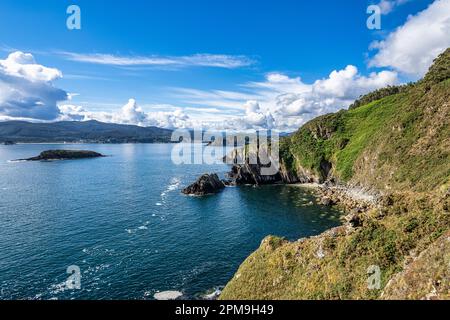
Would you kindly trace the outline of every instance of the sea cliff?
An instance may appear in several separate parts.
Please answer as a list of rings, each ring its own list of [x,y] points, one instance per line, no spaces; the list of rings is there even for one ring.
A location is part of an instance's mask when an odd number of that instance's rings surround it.
[[[400,299],[407,298],[430,299],[450,299],[448,288],[450,280],[449,262],[450,192],[450,49],[446,49],[435,62],[423,79],[415,83],[376,91],[362,97],[348,110],[322,116],[307,123],[295,133],[280,141],[281,171],[273,176],[261,176],[260,166],[247,163],[233,166],[231,177],[236,184],[251,184],[317,182],[321,184],[320,197],[330,205],[341,203],[348,211],[343,225],[318,236],[291,242],[270,235],[262,241],[260,248],[247,258],[223,291],[220,299]],[[371,283],[375,270],[379,281]]]

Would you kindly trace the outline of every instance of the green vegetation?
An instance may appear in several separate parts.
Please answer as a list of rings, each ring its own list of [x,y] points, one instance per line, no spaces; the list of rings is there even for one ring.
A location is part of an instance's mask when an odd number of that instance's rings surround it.
[[[450,168],[450,128],[449,124],[450,112],[449,104],[450,98],[450,80],[446,79],[437,83],[430,87],[423,81],[405,87],[401,93],[394,94],[353,109],[319,117],[309,122],[280,146],[282,158],[287,168],[295,172],[301,168],[312,171],[319,181],[329,176],[323,169],[322,163],[327,162],[332,164],[332,176],[337,180],[343,182],[355,182],[382,190],[386,188],[392,189],[409,188],[418,191],[430,190],[449,182]],[[437,76],[427,75],[429,79],[440,79],[445,72],[439,67]],[[448,50],[440,58],[450,60]],[[449,65],[437,59],[436,65]],[[433,66],[430,70],[437,69]]]
[[[351,228],[347,225],[330,230],[319,236],[292,242],[270,236],[263,241],[260,248],[245,261],[223,291],[220,299],[320,299],[437,298],[450,298],[448,288],[449,278],[449,250],[448,239],[450,224],[450,48],[437,59],[424,80],[398,90],[390,88],[362,98],[363,103],[349,110],[319,117],[308,123],[292,136],[281,142],[280,149],[284,165],[293,172],[306,171],[311,172],[320,180],[332,178],[343,183],[358,184],[383,193],[379,207],[361,214],[362,226]],[[372,290],[368,288],[368,268],[375,265],[381,268],[381,288]],[[324,170],[323,163],[330,163],[333,167],[328,174]],[[386,94],[393,90],[395,94]]]
[[[410,83],[406,85],[394,86],[388,86],[384,88],[379,89],[362,96],[358,99],[352,104],[349,107],[350,110],[357,108],[361,106],[366,105],[374,101],[379,100],[385,97],[404,92],[411,88],[414,85]]]
[[[424,81],[429,84],[435,84],[443,81],[450,78],[450,50],[448,49],[438,57],[434,62],[426,76],[424,77]]]
[[[402,270],[404,259],[411,251],[419,253],[437,240],[450,227],[450,216],[448,211],[443,210],[443,204],[440,198],[430,199],[427,194],[396,194],[393,200],[394,204],[381,214],[376,209],[364,216],[363,227],[348,233],[345,226],[339,227],[316,237],[292,243],[273,237],[266,238],[259,249],[246,260],[221,295],[221,299],[369,299],[375,299],[380,297],[382,290],[393,275]],[[375,264],[381,268],[381,290],[369,290],[368,285],[368,268]],[[446,199],[447,206],[450,199]]]

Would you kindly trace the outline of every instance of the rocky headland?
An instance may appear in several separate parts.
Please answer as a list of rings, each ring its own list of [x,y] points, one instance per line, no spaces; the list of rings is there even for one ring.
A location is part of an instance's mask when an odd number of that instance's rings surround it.
[[[230,175],[231,185],[249,184],[256,185],[279,183],[316,183],[318,203],[325,206],[336,205],[343,207],[346,212],[342,226],[331,229],[320,235],[291,242],[275,236],[269,236],[262,241],[260,248],[247,258],[222,292],[221,299],[450,299],[449,282],[450,176],[450,49],[447,49],[435,62],[423,79],[413,84],[381,89],[362,97],[350,109],[319,117],[307,123],[292,135],[280,140],[280,172],[272,176],[261,175],[261,166],[247,162],[233,165]],[[380,272],[377,285],[369,283],[376,269]]]

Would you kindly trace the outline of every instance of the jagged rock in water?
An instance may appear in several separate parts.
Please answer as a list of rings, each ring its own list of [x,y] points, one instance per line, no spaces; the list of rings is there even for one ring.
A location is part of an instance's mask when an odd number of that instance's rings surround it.
[[[190,195],[202,196],[210,194],[218,193],[220,191],[225,188],[224,182],[220,180],[217,174],[204,174],[194,183],[182,190],[182,193]]]
[[[282,177],[279,172],[274,175],[261,175],[261,166],[256,164],[247,164],[237,165],[233,166],[231,171],[228,176],[231,180],[231,185],[258,185],[269,184],[282,183],[283,181]]]
[[[32,161],[57,160],[69,160],[76,159],[93,158],[104,157],[104,155],[93,151],[81,150],[48,150],[43,152],[38,156],[26,159],[21,159],[19,160]]]

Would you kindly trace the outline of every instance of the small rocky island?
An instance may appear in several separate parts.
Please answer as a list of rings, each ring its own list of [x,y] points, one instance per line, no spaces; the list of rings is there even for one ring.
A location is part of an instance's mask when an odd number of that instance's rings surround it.
[[[93,151],[81,150],[48,150],[44,151],[39,155],[35,157],[24,159],[18,159],[24,161],[41,161],[62,160],[67,160],[80,159],[93,158],[104,157],[104,155]]]
[[[225,188],[225,183],[219,179],[218,174],[204,174],[195,182],[189,186],[182,190],[182,193],[189,195],[202,196],[218,193],[220,191]]]

